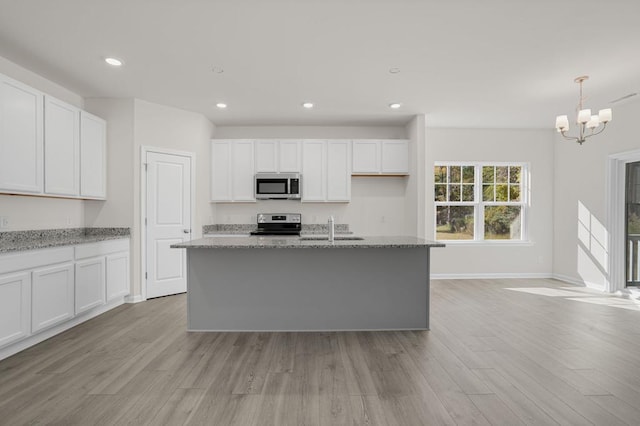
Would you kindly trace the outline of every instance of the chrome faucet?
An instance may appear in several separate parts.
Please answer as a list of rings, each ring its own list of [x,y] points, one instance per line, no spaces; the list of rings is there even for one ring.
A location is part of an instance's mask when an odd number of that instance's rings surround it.
[[[335,234],[334,219],[333,215],[330,215],[328,221],[328,241],[333,242]]]

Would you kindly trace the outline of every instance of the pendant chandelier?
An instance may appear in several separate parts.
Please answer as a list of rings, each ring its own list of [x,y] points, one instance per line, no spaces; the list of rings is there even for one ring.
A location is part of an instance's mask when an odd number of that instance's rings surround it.
[[[578,126],[578,136],[570,136],[566,133],[569,131],[569,121],[567,115],[561,115],[556,117],[556,129],[566,140],[573,140],[580,144],[590,137],[601,133],[605,130],[607,123],[612,120],[612,111],[610,108],[599,110],[598,115],[591,115],[591,109],[583,109],[583,82],[589,78],[588,76],[581,76],[574,79],[574,82],[578,83],[580,87],[580,96],[577,111],[577,116],[576,123]]]

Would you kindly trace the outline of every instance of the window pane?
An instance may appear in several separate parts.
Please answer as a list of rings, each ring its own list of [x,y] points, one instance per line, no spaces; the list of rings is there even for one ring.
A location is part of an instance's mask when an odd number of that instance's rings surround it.
[[[447,179],[447,170],[446,166],[435,166],[434,169],[434,182],[437,183],[445,183]]]
[[[446,185],[438,184],[436,185],[435,186],[435,201],[447,201],[446,198]]]
[[[483,201],[494,201],[494,185],[483,185]]]
[[[520,201],[520,186],[518,185],[510,185],[510,189],[509,187],[510,193],[510,201]]]
[[[482,171],[483,175],[483,183],[487,183],[490,184],[494,183],[494,167],[492,166],[484,166]]]
[[[462,189],[462,201],[474,201],[474,186],[472,185],[467,184],[463,184]]]
[[[462,175],[463,181],[463,183],[474,183],[474,171],[475,167],[473,166],[463,166],[462,171],[463,177]]]
[[[485,234],[484,238],[487,240],[517,240],[521,239],[521,206],[486,206],[484,211],[485,215],[484,224]]]
[[[449,185],[449,201],[460,201],[460,185]]]
[[[474,206],[436,206],[436,240],[474,240]]]
[[[508,166],[498,166],[500,167],[496,167],[496,182],[499,183],[507,183],[508,181]]]
[[[509,185],[506,184],[502,185],[496,185],[496,196],[495,201],[508,201],[508,186]]]
[[[450,183],[460,183],[461,181],[461,166],[450,166]]]
[[[510,166],[510,174],[509,179],[510,183],[520,183],[521,181],[521,167],[519,166]]]

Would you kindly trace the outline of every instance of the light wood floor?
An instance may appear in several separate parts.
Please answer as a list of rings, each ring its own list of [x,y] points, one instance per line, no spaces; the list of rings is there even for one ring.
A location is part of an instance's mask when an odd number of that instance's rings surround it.
[[[0,362],[0,425],[36,424],[92,425],[96,424],[321,425],[559,424],[640,425],[640,307],[626,300],[600,295],[552,280],[467,280],[432,282],[432,331],[425,332],[293,333],[186,333],[185,295],[123,306],[5,360]]]

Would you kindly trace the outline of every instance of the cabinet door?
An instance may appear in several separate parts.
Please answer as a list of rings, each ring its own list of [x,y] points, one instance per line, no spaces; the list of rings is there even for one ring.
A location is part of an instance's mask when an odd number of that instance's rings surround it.
[[[337,141],[333,140],[327,142],[327,201],[349,201],[351,196],[351,146],[350,141]]]
[[[74,265],[70,263],[44,268],[34,270],[32,277],[32,294],[31,315],[32,333],[36,332],[65,321],[74,317]]]
[[[42,193],[43,187],[43,94],[23,84],[0,75],[0,191],[24,193]]]
[[[400,140],[398,141],[382,141],[382,173],[388,173],[407,174],[409,173],[408,162],[408,141],[404,140]]]
[[[301,152],[300,141],[279,141],[279,165],[278,172],[301,172],[300,162]]]
[[[105,257],[99,257],[76,262],[75,267],[75,313],[78,314],[104,304],[105,302]]]
[[[231,141],[212,141],[211,146],[211,201],[232,201],[231,190]]]
[[[278,172],[278,145],[277,141],[269,140],[260,140],[255,142],[255,152],[256,164],[255,171],[256,173],[265,172]]]
[[[81,197],[89,198],[106,199],[106,122],[100,118],[83,111],[82,110],[80,120],[81,120],[80,141],[80,193]]]
[[[129,254],[125,252],[109,255],[106,258],[106,298],[107,302],[119,297],[125,296],[130,293],[129,276]]]
[[[302,196],[302,201],[326,201],[326,141],[314,141],[310,140],[303,143],[302,152],[302,183],[303,187]]]
[[[374,140],[354,140],[352,147],[352,173],[375,174],[380,173],[381,167],[380,161],[381,147],[381,142]]]
[[[28,271],[23,273],[0,276],[0,347],[1,347],[26,337],[30,334],[31,279],[31,275]]]
[[[254,164],[254,145],[253,141],[246,141],[236,141],[232,142],[232,171],[231,175],[232,189],[233,201],[255,201],[254,183],[255,179]]]
[[[44,184],[45,193],[57,195],[78,196],[80,183],[79,170],[79,157],[80,109],[48,96],[45,99],[44,154],[45,173]]]

